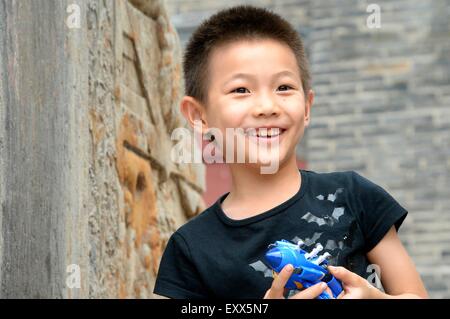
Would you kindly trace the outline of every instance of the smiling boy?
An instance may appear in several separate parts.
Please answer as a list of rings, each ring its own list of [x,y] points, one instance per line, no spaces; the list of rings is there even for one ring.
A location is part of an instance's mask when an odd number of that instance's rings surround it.
[[[250,6],[237,6],[220,11],[202,23],[193,34],[187,46],[183,61],[186,93],[180,104],[181,111],[192,127],[200,120],[203,134],[215,130],[224,136],[227,128],[243,129],[244,134],[236,136],[245,144],[233,143],[233,153],[244,152],[245,162],[227,162],[232,178],[231,190],[219,198],[213,205],[181,227],[170,237],[162,258],[154,290],[156,294],[172,298],[286,298],[285,284],[293,271],[289,264],[274,279],[264,259],[268,245],[278,240],[303,241],[308,245],[321,244],[332,257],[329,269],[344,284],[344,291],[338,298],[402,298],[427,297],[427,293],[413,263],[397,235],[397,231],[407,214],[406,210],[382,188],[353,171],[322,173],[298,169],[296,163],[296,148],[311,120],[311,109],[314,99],[307,62],[301,38],[288,22],[269,10]],[[290,294],[290,298],[316,298],[327,287],[319,284]],[[255,162],[249,161],[252,142],[270,145],[270,152],[259,152]],[[366,279],[373,275],[372,269],[377,269],[385,292],[373,288]],[[272,174],[262,174],[260,167],[269,160],[277,160],[278,169]],[[216,140],[226,153],[230,143]]]

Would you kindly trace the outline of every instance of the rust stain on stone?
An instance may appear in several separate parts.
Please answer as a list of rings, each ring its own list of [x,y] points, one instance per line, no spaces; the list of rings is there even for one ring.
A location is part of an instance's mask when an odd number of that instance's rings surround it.
[[[121,280],[119,283],[119,298],[122,299],[123,299],[127,298],[126,287],[125,283]]]
[[[143,266],[147,269],[152,268],[153,273],[156,274],[158,265],[157,261],[161,253],[160,235],[157,220],[156,195],[152,178],[152,168],[150,162],[124,146],[125,141],[131,145],[136,146],[138,130],[140,125],[138,121],[125,114],[122,119],[117,142],[117,155],[116,166],[118,173],[120,182],[124,191],[125,213],[125,217],[127,229],[133,229],[136,234],[134,244],[139,255],[142,245],[147,244],[150,248],[151,261],[149,260],[150,256],[144,256],[145,261]],[[127,257],[130,257],[129,252],[127,252]]]
[[[139,37],[137,32],[133,30],[131,31],[127,34],[130,38],[131,39],[135,41],[137,41]]]
[[[114,96],[117,101],[119,101],[121,97],[121,93],[120,86],[116,86],[116,88],[114,90]]]
[[[180,75],[181,74],[180,65],[178,64],[176,64],[174,69],[172,73],[172,76],[174,85],[172,86],[171,93],[171,103],[173,104],[179,97],[180,87],[176,84],[181,82]]]
[[[129,114],[125,114],[122,119],[119,131],[117,143],[117,147],[118,155],[124,155],[118,153],[123,153],[125,149],[123,145],[125,141],[136,147],[137,143],[137,129],[136,122]],[[122,182],[122,178],[120,174],[123,170],[118,170]]]
[[[135,294],[135,296],[139,296],[140,294],[140,290],[141,290],[139,286],[135,286],[134,290]]]
[[[105,38],[104,41],[103,46],[104,44],[104,48],[108,48],[107,49],[112,47],[111,42],[109,39]]]
[[[89,111],[90,123],[90,129],[93,140],[95,146],[97,146],[98,142],[104,137],[105,133],[105,129],[102,115],[97,113],[92,107]]]
[[[152,256],[150,255],[146,255],[144,258],[145,262],[144,263],[146,269],[150,269],[150,268],[152,265]]]
[[[125,151],[126,170],[126,174],[124,186],[128,188],[132,195],[130,206],[131,206],[131,213],[126,217],[127,225],[136,231],[136,248],[141,247],[144,238],[146,242],[150,239],[148,233],[156,224],[156,198],[151,179],[150,165],[147,161],[130,151]]]

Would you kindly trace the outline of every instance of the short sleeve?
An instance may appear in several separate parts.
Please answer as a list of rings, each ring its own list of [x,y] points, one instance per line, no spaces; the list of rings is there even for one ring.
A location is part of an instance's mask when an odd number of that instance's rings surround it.
[[[160,264],[153,293],[163,296],[176,299],[193,299],[206,298],[205,286],[202,283],[198,271],[192,261],[189,248],[183,236],[176,231],[170,238],[164,251]]]
[[[382,239],[394,224],[397,232],[409,212],[403,207],[385,190],[380,186],[360,175],[352,170],[355,194],[358,199],[358,215],[366,242],[365,249],[366,253],[376,246]]]

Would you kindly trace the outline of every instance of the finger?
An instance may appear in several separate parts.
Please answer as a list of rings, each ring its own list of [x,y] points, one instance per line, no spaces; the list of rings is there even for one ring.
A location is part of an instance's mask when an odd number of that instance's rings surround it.
[[[343,267],[338,267],[328,266],[328,269],[332,275],[342,282],[344,284],[348,285],[357,286],[360,281],[360,277],[356,274],[350,271]]]
[[[293,266],[289,264],[284,267],[274,279],[272,283],[272,285],[270,289],[270,296],[273,298],[284,298],[284,288],[291,275],[293,270]]]
[[[288,299],[313,299],[320,295],[327,288],[327,284],[322,282],[308,288],[296,294],[290,298]]]
[[[327,286],[326,290],[325,290],[328,295],[333,299],[335,299],[333,294],[330,288],[328,287]]]
[[[340,294],[338,295],[336,299],[340,299],[344,298],[345,292],[345,290],[342,290]]]

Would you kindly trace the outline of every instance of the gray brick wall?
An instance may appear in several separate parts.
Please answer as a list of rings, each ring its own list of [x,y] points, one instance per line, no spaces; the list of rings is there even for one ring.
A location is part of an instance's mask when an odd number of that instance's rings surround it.
[[[450,242],[450,214],[449,209],[450,161],[450,77],[450,1],[378,1],[381,11],[381,29],[371,29],[367,27],[367,2],[344,1],[340,2],[311,1],[309,9],[310,29],[308,40],[314,85],[317,96],[312,116],[312,124],[306,135],[308,164],[313,170],[326,171],[354,169],[386,189],[411,212],[400,231],[402,240],[415,262],[433,298],[450,297],[450,262],[448,249]]]
[[[304,37],[312,68],[313,86],[316,96],[312,112],[312,121],[298,150],[299,157],[307,159],[309,169],[320,171],[354,170],[383,187],[411,212],[400,230],[401,239],[415,262],[432,298],[450,298],[450,86],[450,0],[376,1],[381,10],[381,28],[368,28],[366,22],[370,13],[366,12],[369,1],[280,0],[238,1],[221,2],[202,0],[166,0],[171,21],[178,31],[183,47],[194,28],[205,18],[222,8],[244,3],[270,8],[286,17]]]

